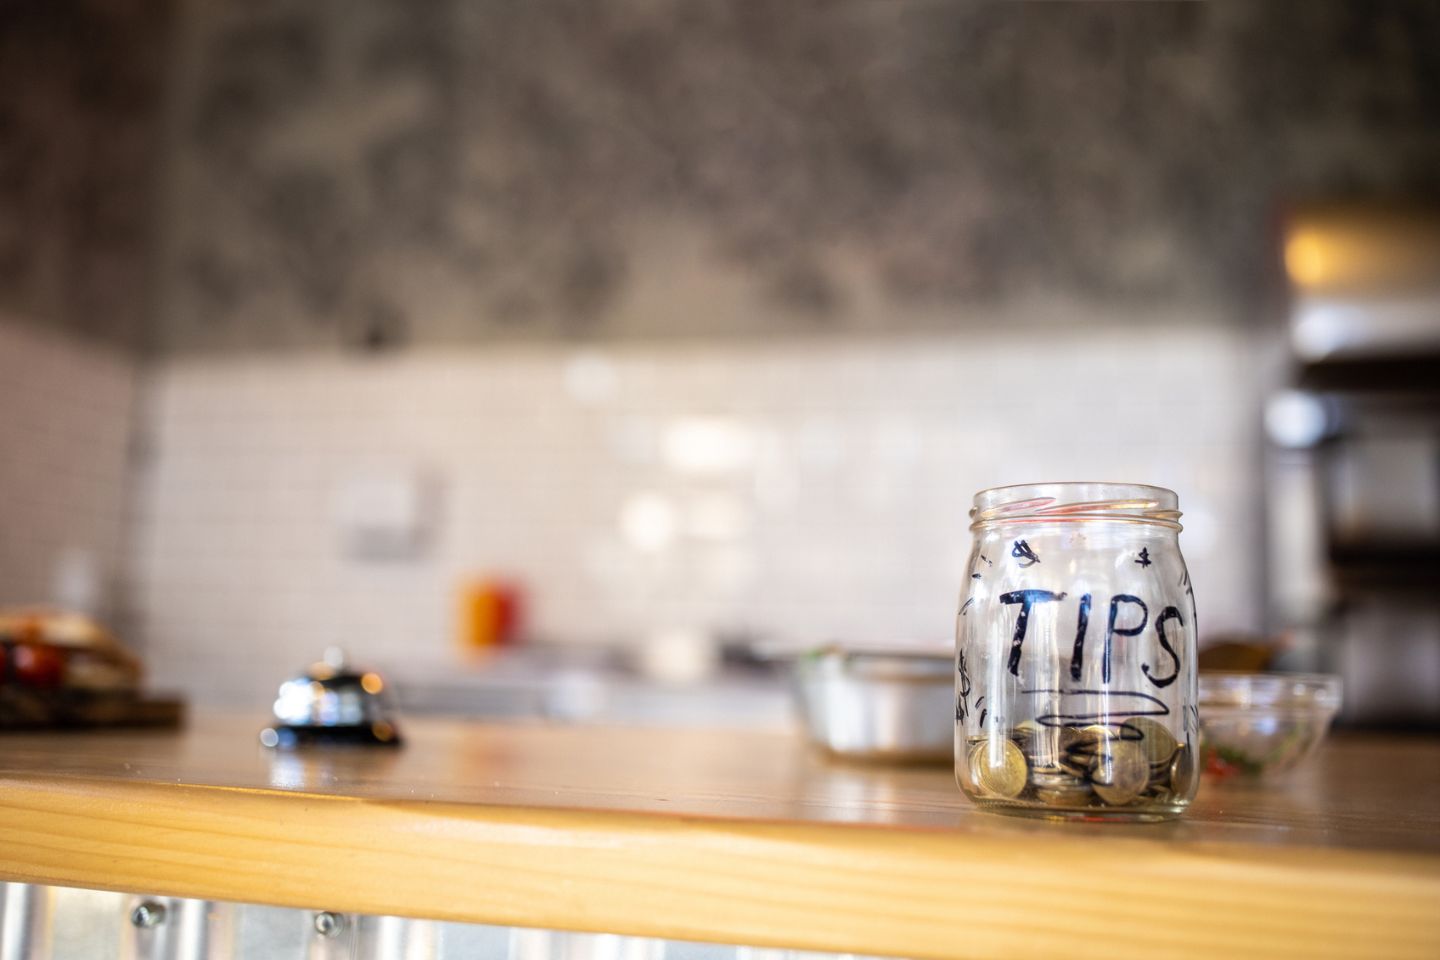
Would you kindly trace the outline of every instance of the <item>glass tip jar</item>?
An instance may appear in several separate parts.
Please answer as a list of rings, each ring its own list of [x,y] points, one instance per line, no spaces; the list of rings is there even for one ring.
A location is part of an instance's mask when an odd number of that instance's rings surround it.
[[[973,542],[957,616],[954,737],[956,777],[963,792],[985,810],[1049,818],[1152,820],[1178,816],[1192,800],[1197,786],[1198,726],[1194,595],[1178,542],[1180,512],[1174,491],[1141,484],[1065,482],[996,487],[977,493],[971,513]]]

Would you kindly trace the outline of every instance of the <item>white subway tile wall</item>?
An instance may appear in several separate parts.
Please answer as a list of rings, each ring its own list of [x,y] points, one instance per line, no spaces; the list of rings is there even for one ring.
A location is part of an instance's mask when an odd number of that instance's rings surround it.
[[[1054,479],[1144,480],[1177,489],[1190,525],[1183,537],[1206,631],[1255,625],[1259,612],[1256,402],[1249,335],[1211,323],[1107,330],[1076,323],[1065,332],[721,345],[610,346],[587,350],[529,347],[364,357],[311,356],[170,360],[155,367],[144,399],[147,459],[139,467],[131,572],[138,625],[156,681],[217,701],[264,703],[282,676],[337,641],[367,662],[442,670],[456,662],[456,587],[471,573],[505,573],[527,584],[536,632],[555,639],[623,643],[674,630],[745,630],[788,641],[948,642],[969,539],[967,512],[975,490],[997,484]],[[428,538],[419,553],[388,558],[351,555],[336,519],[337,490],[375,474],[423,477],[434,507]]]
[[[0,605],[65,604],[107,618],[115,613],[127,496],[128,450],[137,382],[136,365],[118,354],[0,316]]]

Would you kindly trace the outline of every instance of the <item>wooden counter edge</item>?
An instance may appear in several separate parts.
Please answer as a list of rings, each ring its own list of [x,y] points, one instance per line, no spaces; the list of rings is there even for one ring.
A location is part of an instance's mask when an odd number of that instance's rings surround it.
[[[987,957],[1434,957],[1440,949],[1440,857],[1363,851],[1015,835],[818,823],[770,822],[651,814],[366,799],[266,790],[108,780],[0,779],[0,877],[12,880],[298,907],[938,960]]]

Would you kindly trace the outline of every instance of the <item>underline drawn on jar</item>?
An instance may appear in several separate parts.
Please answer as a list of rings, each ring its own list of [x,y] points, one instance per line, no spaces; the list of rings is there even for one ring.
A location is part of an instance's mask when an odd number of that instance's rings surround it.
[[[1012,547],[1011,556],[1020,560],[1019,566],[1024,569],[1040,562],[1040,558],[1035,553],[1026,540],[1016,540]]]
[[[1122,741],[1142,742],[1145,738],[1144,731],[1124,721],[1122,721],[1116,728],[1114,732],[1117,738]]]
[[[1098,712],[1054,713],[1038,714],[1035,719],[1038,724],[1050,727],[1064,727],[1072,724],[1103,720],[1121,720],[1138,717],[1169,716],[1170,708],[1158,697],[1138,691],[1098,689],[1024,688],[1019,692],[1023,695],[1070,697],[1091,697],[1100,696],[1105,698],[1106,708]],[[1140,705],[1129,709],[1111,709],[1110,705],[1115,700],[1129,698],[1144,702]]]
[[[1148,553],[1148,547],[1142,549],[1138,559],[1134,562],[1144,567],[1149,567],[1152,563]]]

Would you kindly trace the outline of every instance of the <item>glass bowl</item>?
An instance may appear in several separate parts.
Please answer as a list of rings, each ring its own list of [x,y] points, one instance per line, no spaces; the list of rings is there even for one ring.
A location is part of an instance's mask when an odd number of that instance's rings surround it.
[[[1341,680],[1338,676],[1273,673],[1251,673],[1202,672],[1199,676],[1199,706],[1203,771],[1215,778],[1267,776],[1289,772],[1311,755],[1323,740],[1341,703]]]

